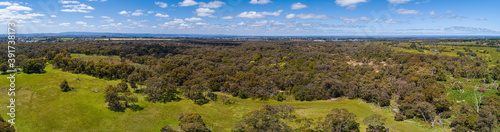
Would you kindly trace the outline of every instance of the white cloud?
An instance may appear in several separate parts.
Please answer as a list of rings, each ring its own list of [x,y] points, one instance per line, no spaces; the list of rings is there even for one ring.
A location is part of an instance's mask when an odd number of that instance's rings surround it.
[[[6,6],[5,8],[1,9],[0,10],[0,22],[2,21],[6,21],[11,19],[15,19],[18,20],[18,23],[25,23],[27,22],[23,20],[30,19],[36,19],[34,20],[28,21],[30,22],[37,23],[42,21],[35,18],[38,17],[43,16],[45,15],[37,13],[33,13],[29,12],[32,10],[30,7],[22,6],[17,3],[4,2],[0,2],[0,6]]]
[[[170,16],[168,14],[164,14],[158,13],[154,16],[158,17],[162,17],[167,18]]]
[[[0,2],[0,6],[9,6],[13,4],[9,2]]]
[[[206,17],[215,17],[211,15],[213,14],[211,13],[215,13],[215,10],[208,8],[198,8],[195,10],[195,14],[196,12],[197,16]]]
[[[101,18],[106,19],[103,21],[110,23],[114,21],[115,20],[107,16],[101,16]]]
[[[90,10],[94,10],[94,8],[90,6],[83,4],[79,3],[81,2],[75,1],[59,1],[59,3],[63,4],[62,7],[62,8],[64,8],[59,11],[66,12],[77,12],[86,13],[90,13]]]
[[[366,17],[353,18],[345,17],[340,17],[340,19],[344,21],[346,23],[354,23],[358,21],[361,21],[374,22],[378,21],[378,19],[373,19]]]
[[[348,9],[355,9],[358,3],[367,2],[367,0],[335,0],[335,3],[340,6],[345,7],[346,5]]]
[[[59,26],[69,26],[71,24],[69,23],[60,23]]]
[[[130,14],[133,16],[140,16],[145,15],[143,12],[143,10],[137,10],[133,12]]]
[[[395,10],[397,14],[407,15],[411,15],[422,14],[422,12],[415,10],[402,9],[398,9],[396,10]]]
[[[275,12],[258,12],[252,11],[246,12],[248,11],[243,12],[236,16],[237,17],[252,18],[265,18],[265,16],[270,15],[275,16],[279,16],[283,10],[279,10]]]
[[[309,7],[308,6],[299,2],[295,3],[291,5],[291,9],[301,9]]]
[[[92,16],[84,16],[84,18],[95,18]]]
[[[149,11],[146,13],[150,14],[154,13],[154,11]]]
[[[194,22],[203,21],[203,19],[196,17],[193,17],[189,18],[185,18],[184,20],[191,22]]]
[[[82,21],[76,21],[75,24],[84,25],[88,24],[87,23]]]
[[[208,3],[201,2],[197,3],[200,4],[200,7],[207,8],[220,8],[221,6],[226,4],[225,2],[217,1],[213,1]]]
[[[233,19],[233,17],[231,16],[224,16],[226,17],[222,17],[222,19]]]
[[[406,3],[411,1],[413,0],[388,0],[389,3],[394,4],[401,4]]]
[[[168,7],[168,4],[163,2],[160,2],[156,1],[155,4],[156,5],[160,6],[158,7],[164,8]]]
[[[297,14],[299,15],[293,14],[289,14],[284,18],[289,19],[297,18],[300,19],[328,19],[331,18],[327,16],[322,14]]]
[[[183,2],[179,2],[179,6],[183,7],[184,6],[193,6],[198,4],[199,3],[193,0],[184,0]]]
[[[121,15],[127,15],[128,13],[128,12],[124,10],[118,13]]]
[[[54,18],[58,17],[56,15],[51,15],[50,17]]]
[[[253,4],[265,4],[272,3],[272,1],[270,0],[252,0],[248,3]]]
[[[176,19],[178,18],[174,19],[173,21],[166,22],[163,24],[158,24],[162,27],[167,27],[172,28],[178,25],[178,28],[181,29],[187,28],[191,28],[193,27],[191,23],[188,23],[181,19]]]
[[[11,5],[4,9],[15,11],[29,11],[33,10],[29,7],[19,5],[16,3],[12,5]]]

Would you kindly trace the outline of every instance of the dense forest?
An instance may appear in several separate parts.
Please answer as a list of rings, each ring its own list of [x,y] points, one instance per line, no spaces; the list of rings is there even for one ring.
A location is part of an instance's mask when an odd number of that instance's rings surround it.
[[[46,65],[61,69],[68,72],[85,74],[110,80],[121,79],[122,83],[104,88],[109,108],[114,111],[122,111],[127,108],[142,109],[132,103],[137,102],[137,98],[128,87],[133,88],[136,93],[145,95],[146,100],[157,103],[166,103],[183,99],[190,99],[199,106],[218,99],[231,103],[227,98],[217,96],[214,92],[224,92],[236,97],[264,100],[274,99],[279,101],[296,100],[304,101],[323,100],[342,97],[352,99],[359,98],[382,107],[393,106],[397,107],[395,120],[401,121],[412,118],[417,118],[432,125],[441,124],[441,119],[453,118],[449,125],[455,131],[493,131],[498,130],[500,118],[500,99],[498,95],[486,96],[479,95],[475,104],[457,104],[445,95],[445,89],[462,89],[466,87],[474,87],[480,92],[500,90],[497,82],[500,78],[500,66],[489,66],[488,61],[480,57],[469,55],[457,57],[429,54],[410,53],[389,49],[387,45],[397,46],[399,42],[387,44],[379,44],[366,41],[318,42],[299,42],[279,40],[271,41],[187,40],[173,41],[93,41],[21,43],[17,44],[17,62],[25,73],[42,73]],[[289,113],[294,109],[287,106],[265,106],[260,110],[251,112],[235,126],[234,131],[292,131],[282,120],[294,118]],[[300,130],[315,131],[359,131],[349,112],[341,109],[335,109],[315,126],[307,126]],[[200,116],[195,113],[186,113],[179,117],[181,129],[185,130],[207,131]],[[70,57],[75,53],[88,55],[119,56],[121,61],[117,62],[103,60],[90,60]],[[482,85],[464,86],[459,77],[468,80],[480,80]],[[277,118],[269,121],[267,125],[256,127],[255,120]],[[373,131],[388,131],[381,124],[370,126]],[[349,121],[340,126],[334,126],[337,116]],[[65,92],[71,90],[66,81],[61,80],[61,90]],[[6,57],[2,56],[0,70],[6,71]],[[167,125],[165,131],[172,130]],[[188,123],[184,120],[195,120]]]

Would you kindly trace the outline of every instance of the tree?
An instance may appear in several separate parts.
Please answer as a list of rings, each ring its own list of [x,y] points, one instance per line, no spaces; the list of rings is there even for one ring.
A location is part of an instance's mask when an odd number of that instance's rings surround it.
[[[355,121],[356,116],[352,113],[351,113],[346,109],[340,109],[334,108],[325,118],[325,119],[321,125],[320,124],[320,129],[327,132],[335,132],[350,131],[354,131],[359,132],[359,125],[360,124]]]
[[[363,121],[364,124],[370,126],[365,130],[368,132],[385,132],[390,130],[384,126],[386,118],[385,118],[378,114],[374,114],[365,118]]]
[[[0,115],[0,132],[15,132],[15,128],[14,127],[11,123],[5,122],[5,121]]]
[[[3,73],[7,73],[5,72],[9,69],[8,68],[7,64],[3,63],[1,64],[0,65],[0,71],[2,71]]]
[[[67,81],[65,79],[60,85],[61,91],[63,92],[67,92],[71,90],[71,88],[69,86]]]
[[[152,102],[167,102],[180,100],[180,98],[176,96],[179,93],[175,87],[168,83],[165,79],[158,77],[149,77],[145,82],[146,86],[145,93],[149,96],[146,96],[146,99]]]
[[[108,85],[105,89],[105,102],[108,103],[108,109],[113,110],[111,111],[121,112],[125,110],[125,105],[122,101],[121,103],[121,99],[118,94],[116,87],[112,85]]]
[[[205,125],[202,118],[199,114],[195,113],[181,113],[178,120],[179,120],[179,125],[181,129],[182,130],[186,132],[210,132],[210,131]]]
[[[264,105],[262,109],[255,110],[244,115],[242,120],[239,121],[236,126],[232,131],[239,132],[271,132],[292,131],[291,127],[286,124],[283,120],[292,117],[290,113],[293,111],[293,107],[286,105],[280,105],[274,106],[268,105]]]
[[[42,59],[28,59],[24,66],[23,67],[23,72],[28,73],[42,73],[44,71],[45,65],[45,61]]]
[[[128,92],[129,90],[128,91],[128,87],[127,83],[122,81],[123,82],[118,83],[117,86],[117,91],[120,92]]]

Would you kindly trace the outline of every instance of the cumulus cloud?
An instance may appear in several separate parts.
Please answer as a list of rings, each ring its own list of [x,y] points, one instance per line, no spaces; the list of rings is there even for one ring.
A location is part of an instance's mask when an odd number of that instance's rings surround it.
[[[272,3],[272,1],[270,0],[252,0],[248,3],[253,4],[265,4]]]
[[[31,13],[32,9],[29,7],[23,6],[17,3],[5,2],[0,2],[0,6],[7,6],[4,8],[0,8],[0,21],[6,21],[10,19],[17,19],[19,23],[23,23],[27,22],[22,20],[30,19],[34,19],[36,20],[31,20],[31,22],[37,23],[42,21],[35,18],[37,17],[44,16],[43,14],[35,13]]]
[[[84,16],[84,18],[95,18],[92,16]]]
[[[291,5],[291,9],[295,9],[293,10],[300,9],[307,8],[308,6],[299,2],[295,3]]]
[[[401,4],[406,3],[411,1],[413,0],[388,0],[389,3],[394,4]]]
[[[193,17],[189,18],[185,18],[184,20],[191,22],[194,22],[203,21],[203,19],[196,17]]]
[[[208,3],[201,2],[197,3],[201,6],[199,7],[208,8],[220,8],[221,6],[226,4],[225,2],[217,1],[213,1]]]
[[[216,17],[211,14],[216,12],[215,11],[215,10],[208,8],[198,8],[195,10],[195,14],[196,12],[197,16],[206,17]]]
[[[354,23],[358,21],[361,21],[374,22],[378,21],[378,19],[372,19],[367,17],[363,17],[355,18],[357,17],[352,18],[346,17],[340,17],[340,19],[344,21],[346,23]]]
[[[119,12],[120,15],[127,15],[128,13],[129,12],[122,10],[124,11]]]
[[[54,18],[58,17],[56,15],[51,15],[50,17]]]
[[[406,15],[413,15],[422,14],[422,12],[415,10],[402,9],[398,9],[396,10],[395,10],[397,14]]]
[[[183,7],[184,6],[193,6],[198,4],[199,3],[193,0],[185,0],[181,2],[179,2],[179,6]]]
[[[243,12],[236,16],[237,17],[250,18],[254,19],[252,18],[264,18],[269,15],[276,16],[280,16],[280,15],[283,10],[279,10],[275,12],[260,12],[252,11],[246,12],[248,11]]]
[[[328,19],[331,18],[327,16],[322,14],[296,14],[298,15],[294,14],[289,14],[284,18],[289,19],[294,19],[292,18],[302,19]]]
[[[335,3],[340,6],[345,7],[347,6],[347,9],[355,9],[358,4],[363,2],[367,2],[367,0],[335,0]]]
[[[168,14],[164,14],[158,13],[154,16],[158,17],[162,17],[167,18],[170,16]]]
[[[155,4],[156,5],[160,6],[158,7],[164,8],[168,7],[168,4],[163,2],[160,2],[156,1]]]
[[[62,0],[64,1],[59,1],[59,3],[63,4],[62,7],[62,8],[64,8],[59,11],[66,12],[77,12],[86,13],[90,13],[90,10],[94,10],[94,8],[85,4],[83,4],[78,1],[66,1]]]

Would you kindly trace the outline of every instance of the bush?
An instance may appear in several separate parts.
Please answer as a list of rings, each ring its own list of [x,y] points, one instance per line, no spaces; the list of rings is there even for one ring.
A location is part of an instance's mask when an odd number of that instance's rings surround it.
[[[443,119],[447,119],[451,117],[452,116],[452,112],[448,111],[446,111],[441,113],[440,112],[439,117]]]
[[[61,81],[60,87],[62,92],[67,92],[71,90],[71,88],[69,86],[67,81],[65,79],[62,83]]]
[[[278,101],[284,101],[285,99],[285,98],[282,92],[281,92],[279,93],[275,96],[275,99]]]
[[[407,118],[405,116],[399,113],[397,113],[395,117],[395,121],[403,121]]]
[[[138,105],[134,104],[135,105],[130,105],[130,107],[129,108],[133,111],[140,111],[144,109],[145,108]]]

